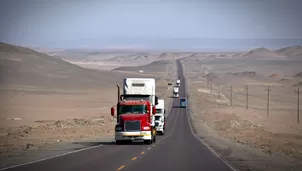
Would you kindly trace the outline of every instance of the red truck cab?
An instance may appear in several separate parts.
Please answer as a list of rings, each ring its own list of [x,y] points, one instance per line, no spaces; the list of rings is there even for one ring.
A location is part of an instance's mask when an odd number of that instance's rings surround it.
[[[154,126],[152,124],[152,118],[156,111],[155,106],[151,107],[151,103],[149,101],[141,100],[126,100],[118,102],[117,107],[117,123],[115,127],[115,135],[116,143],[119,144],[124,141],[141,140],[148,144],[152,144],[155,140],[156,131]],[[111,115],[114,116],[115,114],[115,109],[113,106],[111,109]]]

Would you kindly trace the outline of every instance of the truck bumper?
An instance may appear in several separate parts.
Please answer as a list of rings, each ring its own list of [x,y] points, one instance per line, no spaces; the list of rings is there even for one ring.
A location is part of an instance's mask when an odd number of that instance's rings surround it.
[[[157,127],[156,130],[158,132],[163,132],[165,130],[162,128]]]
[[[151,131],[138,131],[134,132],[115,132],[115,140],[151,140],[152,138]]]
[[[160,125],[156,127],[156,131],[159,132],[160,132],[164,131],[163,127],[164,129],[163,125]]]

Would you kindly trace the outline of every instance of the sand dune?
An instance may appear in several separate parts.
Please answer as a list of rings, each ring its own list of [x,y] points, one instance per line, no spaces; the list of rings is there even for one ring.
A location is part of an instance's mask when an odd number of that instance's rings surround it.
[[[299,82],[299,83],[292,85],[295,87],[302,87],[302,82]]]
[[[132,53],[130,54],[125,54],[117,55],[117,56],[113,58],[107,59],[104,61],[112,61],[110,62],[114,61],[117,62],[126,61],[124,62],[131,61],[148,60],[154,60],[152,59],[158,56],[158,54],[146,53]]]
[[[173,63],[173,61],[169,60],[158,60],[160,61],[155,61],[149,64],[141,66],[131,67],[122,67],[114,69],[114,70],[125,71],[129,71],[140,72],[138,71],[143,70],[144,73],[149,72],[162,72],[166,70],[166,66],[169,64]]]
[[[268,49],[264,48],[258,48],[253,50],[252,50],[245,54],[244,57],[254,59],[285,59],[285,57],[284,56],[277,53]]]
[[[278,50],[276,50],[277,53],[288,57],[289,59],[302,60],[302,46],[290,46],[288,47],[282,48]]]
[[[266,77],[271,78],[280,78],[281,76],[279,74],[275,73],[273,74],[272,74]]]
[[[229,73],[226,75],[239,76],[245,76],[243,77],[250,76],[255,76],[256,74],[256,72],[254,71],[245,71],[241,72],[237,72]]]
[[[209,79],[215,79],[219,77],[213,73],[209,73],[205,75],[204,78]]]
[[[294,77],[298,78],[296,77],[302,77],[302,72],[300,72],[292,76]]]
[[[73,64],[67,62],[63,60],[40,53],[27,48],[20,47],[2,43],[0,45],[0,54],[1,81],[0,83],[1,87],[10,87],[14,85],[19,85],[39,87],[54,88],[66,88],[101,87],[113,85],[123,78],[122,74],[106,71],[98,71],[89,69],[85,69]]]

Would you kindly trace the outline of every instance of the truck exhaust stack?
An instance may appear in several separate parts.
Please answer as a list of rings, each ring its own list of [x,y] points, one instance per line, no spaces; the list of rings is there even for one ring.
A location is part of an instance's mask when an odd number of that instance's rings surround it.
[[[118,91],[117,97],[117,101],[120,102],[120,87],[117,83],[117,93]]]

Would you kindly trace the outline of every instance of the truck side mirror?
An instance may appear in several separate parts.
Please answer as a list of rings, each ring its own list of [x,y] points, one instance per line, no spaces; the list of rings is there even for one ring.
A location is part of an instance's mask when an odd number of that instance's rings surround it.
[[[158,105],[158,96],[155,96],[155,105]]]
[[[111,107],[111,116],[115,117],[114,116],[115,111],[114,107]]]
[[[123,101],[124,97],[124,95],[120,95],[119,99],[120,97],[120,101]]]
[[[152,108],[152,113],[153,115],[156,114],[156,107],[154,105]]]
[[[166,114],[166,110],[164,110],[164,114]]]

